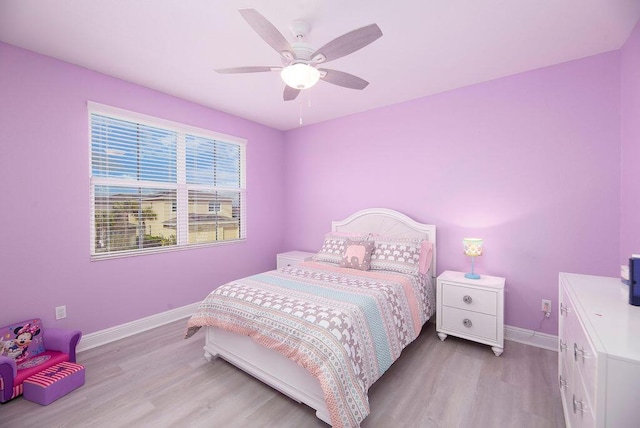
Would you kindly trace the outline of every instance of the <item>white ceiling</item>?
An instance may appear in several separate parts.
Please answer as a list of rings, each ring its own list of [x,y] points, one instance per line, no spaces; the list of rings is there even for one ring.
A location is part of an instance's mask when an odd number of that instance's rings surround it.
[[[298,127],[300,112],[306,125],[347,115],[529,70],[618,49],[624,44],[640,15],[640,0],[215,0],[0,0],[0,41],[56,58],[151,88],[282,130]],[[385,35],[372,44],[348,56],[329,63],[326,67],[351,73],[369,81],[370,85],[362,91],[341,88],[322,81],[294,101],[284,102],[282,98],[283,84],[278,73],[218,74],[213,69],[255,65],[280,65],[279,55],[256,34],[238,12],[238,8],[255,8],[291,40],[289,25],[295,19],[306,19],[312,26],[307,42],[317,48],[348,31],[376,22]]]

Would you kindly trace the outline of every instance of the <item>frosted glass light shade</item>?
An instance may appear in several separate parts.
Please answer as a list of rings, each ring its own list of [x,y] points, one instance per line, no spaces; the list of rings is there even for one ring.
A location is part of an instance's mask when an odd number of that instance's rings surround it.
[[[483,251],[483,239],[477,238],[463,238],[464,254],[471,257],[471,272],[465,274],[465,278],[471,279],[475,280],[480,279],[480,275],[476,274],[474,271],[474,260],[476,256],[481,256]]]
[[[283,68],[281,72],[281,79],[289,86],[296,89],[306,89],[315,85],[318,81],[320,77],[320,73],[316,68],[303,63],[296,63]]]
[[[483,239],[479,238],[464,238],[463,241],[464,251],[465,255],[474,257],[477,256],[481,256],[483,251]]]

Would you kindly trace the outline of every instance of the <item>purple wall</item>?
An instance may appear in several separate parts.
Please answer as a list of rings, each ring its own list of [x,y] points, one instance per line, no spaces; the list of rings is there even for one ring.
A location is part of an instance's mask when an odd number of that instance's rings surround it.
[[[341,219],[361,208],[384,207],[398,210],[419,221],[438,225],[438,271],[470,269],[470,260],[462,254],[462,237],[476,236],[485,238],[485,254],[476,261],[478,272],[507,277],[505,324],[536,330],[541,320],[541,298],[553,300],[552,317],[542,325],[541,331],[557,335],[558,271],[564,271],[613,276],[619,274],[620,164],[620,79],[619,52],[611,52],[403,103],[286,132],[287,225],[284,248],[317,251],[332,219]]]
[[[229,280],[275,267],[275,256],[282,246],[284,207],[284,137],[282,132],[66,63],[0,43],[0,185],[2,196],[0,247],[0,325],[36,316],[42,317],[49,326],[81,328],[85,334],[118,325],[199,301],[213,288]],[[113,260],[90,262],[89,159],[87,100],[98,102],[247,139],[247,173],[248,237],[246,243]],[[55,322],[54,306],[67,305],[68,318]]]
[[[507,277],[506,324],[536,330],[540,321],[540,298],[553,300],[553,317],[542,325],[542,332],[557,334],[557,272],[566,271],[617,276],[620,253],[624,259],[638,241],[638,199],[624,196],[625,191],[638,193],[637,174],[630,164],[640,161],[639,92],[639,32],[637,28],[622,52],[614,52],[508,77],[284,133],[142,87],[0,43],[0,183],[3,199],[0,221],[4,228],[0,242],[0,325],[37,315],[50,325],[80,327],[87,334],[198,301],[214,287],[229,280],[275,267],[275,253],[290,249],[317,250],[333,219],[341,219],[357,210],[375,206],[397,209],[420,221],[438,225],[438,270],[468,270],[470,262],[462,253],[461,239],[467,236],[484,236],[486,253],[476,261],[478,272]],[[248,139],[248,240],[243,244],[95,262],[89,262],[89,188],[87,99]],[[54,306],[67,305],[68,319],[54,321]],[[622,120],[622,190],[620,182]]]
[[[622,108],[622,139],[621,162],[621,204],[620,255],[621,263],[626,264],[630,255],[640,253],[640,21],[621,50],[621,62],[622,76],[621,80]]]

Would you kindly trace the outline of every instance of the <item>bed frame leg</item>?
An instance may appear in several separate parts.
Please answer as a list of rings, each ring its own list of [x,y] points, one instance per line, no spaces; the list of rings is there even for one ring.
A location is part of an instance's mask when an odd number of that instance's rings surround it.
[[[213,359],[217,358],[217,354],[212,354],[208,351],[206,349],[204,353],[204,357],[207,361],[211,362]]]

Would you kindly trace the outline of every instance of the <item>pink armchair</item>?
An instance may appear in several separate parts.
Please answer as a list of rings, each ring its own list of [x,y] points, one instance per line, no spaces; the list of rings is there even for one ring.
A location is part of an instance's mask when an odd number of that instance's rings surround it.
[[[53,328],[44,328],[40,319],[32,319],[0,328],[0,403],[3,403],[22,394],[23,390],[23,381],[27,378],[38,372],[64,361],[76,362],[76,348],[82,334],[80,330],[69,330]]]

